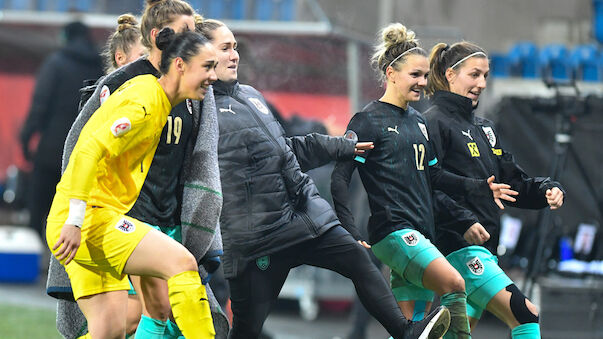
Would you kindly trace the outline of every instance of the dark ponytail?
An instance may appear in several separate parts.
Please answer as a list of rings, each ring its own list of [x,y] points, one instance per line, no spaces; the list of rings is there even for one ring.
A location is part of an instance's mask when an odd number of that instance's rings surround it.
[[[197,33],[188,31],[180,33],[175,33],[170,27],[164,27],[158,34],[155,41],[156,45],[162,52],[160,64],[160,72],[164,74],[168,73],[172,60],[178,57],[182,58],[184,62],[188,62],[191,58],[199,53],[202,46],[209,43],[208,39]]]

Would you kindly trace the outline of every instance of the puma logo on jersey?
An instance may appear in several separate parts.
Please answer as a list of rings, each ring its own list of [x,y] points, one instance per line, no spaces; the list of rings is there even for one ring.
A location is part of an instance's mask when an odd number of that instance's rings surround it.
[[[472,131],[469,129],[465,132],[466,131],[461,131],[461,133],[472,140],[474,140],[470,133]]]
[[[237,114],[231,109],[231,105],[228,105],[230,106],[226,109],[227,108],[219,108],[219,111],[223,113],[228,112],[232,113],[233,114]]]
[[[388,132],[396,132],[394,133],[399,134],[398,127],[396,124],[395,128],[388,127],[388,129],[387,127]]]

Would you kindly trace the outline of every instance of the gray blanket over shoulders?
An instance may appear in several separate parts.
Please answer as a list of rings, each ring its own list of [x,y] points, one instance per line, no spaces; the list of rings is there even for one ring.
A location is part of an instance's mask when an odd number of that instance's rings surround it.
[[[194,122],[196,137],[188,146],[182,173],[183,183],[183,204],[181,214],[183,245],[196,257],[198,264],[208,257],[214,257],[222,254],[222,241],[219,226],[219,220],[222,204],[222,199],[217,150],[219,131],[213,89],[209,88],[203,102],[193,101]],[[74,339],[87,332],[85,318],[74,301],[69,278],[64,267],[51,255],[47,284],[47,294],[58,299],[57,310],[57,329],[66,339]],[[82,128],[92,115],[100,107],[100,93],[104,79],[100,79],[92,96],[83,107],[67,136],[63,154],[62,171],[64,171]],[[210,287],[206,284],[216,334],[216,338],[226,338],[228,334],[229,324]],[[204,280],[208,275],[203,266],[199,265],[200,276]]]

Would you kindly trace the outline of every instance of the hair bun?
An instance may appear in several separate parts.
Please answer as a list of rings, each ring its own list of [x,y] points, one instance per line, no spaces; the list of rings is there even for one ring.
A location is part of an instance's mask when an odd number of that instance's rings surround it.
[[[394,23],[386,27],[382,32],[382,39],[384,43],[385,48],[388,49],[394,46],[405,43],[410,42],[417,43],[416,35],[412,30],[408,30],[405,26],[400,23]]]
[[[175,35],[175,31],[169,27],[164,27],[166,28],[161,29],[156,38],[155,43],[157,47],[159,50],[163,50],[167,48],[172,41]]]
[[[193,17],[194,17],[195,25],[202,25],[205,20],[205,19],[201,14],[195,13]]]
[[[117,31],[120,32],[138,25],[138,23],[136,19],[132,14],[128,13],[127,14],[123,14],[118,17],[117,22],[118,24]]]

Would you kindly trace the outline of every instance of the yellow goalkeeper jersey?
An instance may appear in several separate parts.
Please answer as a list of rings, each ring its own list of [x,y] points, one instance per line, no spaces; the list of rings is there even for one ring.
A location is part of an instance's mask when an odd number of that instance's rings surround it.
[[[168,98],[154,75],[140,75],[126,82],[106,100],[103,104],[91,117],[82,130],[72,153],[67,167],[57,187],[57,191],[53,203],[60,206],[53,206],[49,220],[66,220],[69,208],[69,199],[75,198],[86,201],[88,207],[92,206],[107,207],[124,214],[132,207],[138,196],[150,166],[161,135],[162,129],[172,108]]]

